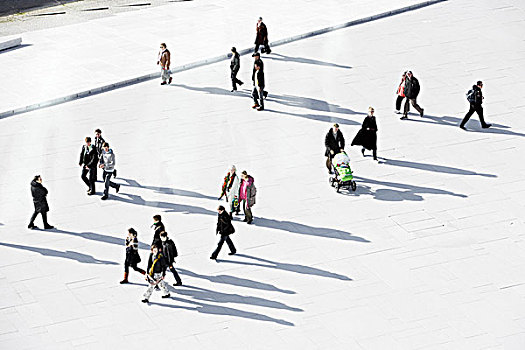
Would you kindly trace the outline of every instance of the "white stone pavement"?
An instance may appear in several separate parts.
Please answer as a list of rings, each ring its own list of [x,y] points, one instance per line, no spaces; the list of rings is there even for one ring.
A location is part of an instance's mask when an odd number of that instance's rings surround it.
[[[421,0],[376,0],[372,4],[359,1],[288,1],[268,0],[260,7],[257,2],[240,0],[199,0],[192,2],[176,2],[139,11],[120,13],[116,15],[65,26],[22,34],[24,47],[5,53],[0,53],[0,75],[3,83],[0,87],[0,113],[98,87],[141,76],[157,70],[156,62],[159,43],[166,42],[173,55],[173,64],[177,66],[228,53],[232,45],[241,48],[252,46],[255,38],[255,25],[258,17],[262,16],[269,29],[270,42],[310,31],[422,2]],[[0,23],[0,36],[3,26],[14,25],[9,23]]]
[[[231,95],[227,61],[175,75],[173,86],[161,87],[154,81],[0,120],[0,349],[91,349],[163,347],[194,349],[521,349],[525,348],[524,202],[525,187],[523,157],[525,130],[523,92],[525,48],[522,40],[524,9],[520,1],[458,0],[279,47],[264,63],[270,94],[265,112],[253,112],[247,90]],[[131,285],[121,286],[125,229],[133,225],[144,243],[151,242],[151,215],[161,213],[182,254],[177,262],[185,286],[172,289],[169,301],[154,293],[149,306],[139,303],[146,283],[132,270]],[[379,164],[361,156],[358,148],[347,146],[358,183],[358,192],[337,194],[329,185],[323,162],[323,137],[333,121],[339,123],[349,145],[369,105],[375,106],[379,125]],[[233,238],[240,254],[229,258],[223,250],[217,263],[207,259],[215,244],[216,199],[226,168],[233,163],[255,176],[258,194],[253,227],[236,220]],[[86,195],[77,164],[82,139],[98,126],[116,151],[121,192],[105,202]],[[419,100],[427,116],[401,121],[391,112],[401,71],[410,67],[423,85]],[[32,207],[28,181],[39,172],[50,192],[50,222],[59,228],[53,231],[27,231],[26,226]],[[486,119],[495,126],[482,131],[475,116],[467,126],[472,130],[466,133],[456,126],[466,110],[465,91],[479,78],[484,81]],[[251,58],[243,57],[240,78],[248,83]],[[144,262],[148,251],[140,250]]]

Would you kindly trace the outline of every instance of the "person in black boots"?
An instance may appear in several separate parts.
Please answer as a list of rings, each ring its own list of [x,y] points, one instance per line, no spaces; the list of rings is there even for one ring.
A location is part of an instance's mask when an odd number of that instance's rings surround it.
[[[254,99],[254,105],[251,107],[260,111],[264,110],[264,94],[265,80],[263,71],[259,65],[255,64],[255,69],[256,71],[254,79],[254,89],[252,93],[253,101]]]
[[[148,265],[147,269],[146,278],[150,285],[144,295],[143,303],[149,303],[149,299],[154,290],[156,286],[160,286],[163,292],[162,298],[169,298],[170,294],[164,281],[166,269],[167,267],[166,260],[161,252],[157,246],[151,246],[151,253],[148,260]]]
[[[235,232],[235,230],[231,222],[230,216],[225,210],[224,206],[218,206],[218,220],[216,229],[216,233],[221,235],[220,240],[216,249],[211,255],[210,259],[216,260],[221,249],[225,241],[226,242],[230,250],[229,256],[236,254],[236,249],[232,241],[229,236],[230,235]]]
[[[141,260],[138,249],[139,242],[138,242],[136,229],[130,228],[128,230],[128,235],[125,242],[126,247],[125,268],[124,279],[119,284],[125,284],[129,283],[128,279],[129,273],[129,267],[133,268],[136,271],[144,275],[146,272],[142,269],[137,267],[137,264],[141,262]]]
[[[176,281],[174,286],[178,286],[182,285],[181,279],[174,267],[175,259],[178,255],[175,243],[168,236],[167,232],[160,232],[160,239],[162,243],[162,251],[169,269],[172,273]]]
[[[85,145],[83,145],[80,155],[79,165],[82,167],[82,173],[81,177],[88,187],[88,195],[92,195],[95,194],[95,185],[97,176],[98,154],[96,149],[91,143],[91,138],[86,136],[85,141]]]
[[[472,89],[467,92],[467,99],[470,104],[470,108],[461,123],[460,126],[461,129],[466,130],[465,125],[473,114],[475,112],[478,114],[482,128],[488,128],[493,125],[486,123],[484,119],[482,103],[484,98],[482,94],[482,89],[483,85],[482,81],[478,81],[477,84],[472,87]]]
[[[345,140],[342,133],[339,129],[339,126],[336,122],[328,132],[325,137],[325,148],[326,146],[325,156],[327,157],[326,161],[326,165],[328,169],[329,174],[333,174],[332,167],[332,158],[337,154],[344,151],[345,144]]]
[[[405,93],[406,99],[404,109],[404,114],[400,119],[408,119],[409,103],[419,112],[422,118],[424,114],[424,110],[418,105],[416,100],[418,95],[419,95],[420,89],[419,81],[413,75],[411,71],[406,72],[404,95]]]
[[[39,228],[34,225],[34,221],[39,213],[41,214],[43,221],[44,225],[44,229],[52,229],[55,227],[50,225],[47,221],[47,213],[49,210],[49,208],[46,197],[49,191],[42,185],[42,179],[40,175],[36,175],[31,183],[31,191],[35,208],[34,212],[31,217],[30,222],[28,226],[29,229],[34,229]]]
[[[162,249],[162,243],[160,239],[160,233],[165,231],[165,227],[161,220],[161,216],[157,214],[153,216],[154,224],[151,226],[154,230],[154,235],[152,243],[152,247],[154,245]]]
[[[369,107],[369,113],[367,117],[363,120],[362,128],[358,132],[353,140],[351,145],[361,145],[362,147],[361,151],[364,157],[365,149],[372,150],[373,152],[373,159],[377,161],[377,125],[373,107]]]
[[[240,56],[235,47],[231,47],[232,57],[230,65],[231,72],[232,88],[231,92],[237,91],[237,85],[238,83],[241,87],[243,84],[243,82],[237,78],[237,74],[240,68]]]

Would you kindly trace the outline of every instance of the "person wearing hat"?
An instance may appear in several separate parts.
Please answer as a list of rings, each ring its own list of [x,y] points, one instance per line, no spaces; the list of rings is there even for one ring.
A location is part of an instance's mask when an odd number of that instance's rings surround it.
[[[41,214],[43,221],[44,225],[44,229],[53,229],[54,227],[50,225],[47,221],[47,213],[49,210],[49,208],[46,197],[49,191],[42,185],[42,179],[40,175],[36,175],[31,183],[31,191],[35,210],[31,217],[30,222],[28,226],[29,229],[34,229],[38,228],[34,225],[34,221],[39,213]]]
[[[336,122],[328,132],[325,137],[325,146],[326,148],[325,155],[327,158],[326,163],[327,169],[328,167],[329,174],[332,174],[332,165],[331,161],[334,156],[339,153],[344,151],[345,144],[345,140],[343,135],[339,128],[339,126]]]
[[[485,122],[483,114],[483,109],[482,104],[483,100],[482,89],[483,85],[482,81],[478,81],[467,94],[467,99],[470,104],[470,108],[461,123],[460,126],[461,129],[466,130],[465,125],[473,114],[475,112],[478,114],[482,128],[488,128],[492,125]]]
[[[231,72],[232,88],[231,92],[233,92],[237,90],[237,86],[236,85],[238,84],[242,86],[243,84],[242,80],[237,79],[237,74],[240,68],[240,56],[235,47],[231,47],[232,57],[230,65]]]
[[[405,83],[404,94],[407,98],[405,103],[403,116],[399,119],[408,119],[409,103],[419,112],[422,118],[424,114],[424,109],[420,107],[417,103],[417,97],[420,91],[420,85],[418,79],[414,77],[412,72],[409,70],[406,74]]]
[[[268,33],[266,25],[262,22],[262,17],[259,17],[256,27],[256,32],[255,47],[254,52],[258,52],[260,46],[262,45],[265,47],[260,52],[265,53],[270,54],[271,52],[268,41]]]

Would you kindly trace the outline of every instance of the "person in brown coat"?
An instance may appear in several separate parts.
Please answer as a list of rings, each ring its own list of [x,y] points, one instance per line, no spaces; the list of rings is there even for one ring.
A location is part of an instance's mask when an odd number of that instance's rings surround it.
[[[254,52],[258,52],[260,46],[262,45],[265,47],[260,52],[269,54],[272,52],[271,51],[268,40],[268,33],[266,25],[262,22],[262,17],[259,17],[256,27],[256,34],[255,47]]]
[[[157,65],[161,65],[161,81],[162,79],[161,85],[171,84],[172,80],[172,78],[170,75],[170,71],[171,55],[165,43],[161,43],[160,46],[160,52],[159,50]]]

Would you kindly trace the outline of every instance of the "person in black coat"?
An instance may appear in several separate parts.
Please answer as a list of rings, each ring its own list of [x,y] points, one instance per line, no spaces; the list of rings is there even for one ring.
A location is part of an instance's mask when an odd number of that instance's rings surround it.
[[[255,69],[256,71],[254,79],[254,89],[252,93],[253,101],[254,99],[254,105],[251,107],[260,111],[264,110],[264,93],[265,81],[264,72],[261,67],[255,64]]]
[[[262,21],[262,17],[259,17],[256,27],[256,38],[254,44],[256,45],[254,51],[254,52],[258,52],[260,45],[262,45],[265,47],[260,52],[270,54],[271,52],[268,39],[268,31],[266,26]]]
[[[232,57],[230,65],[231,72],[232,88],[231,92],[233,92],[237,90],[237,86],[236,85],[238,84],[242,86],[243,82],[237,78],[237,74],[240,68],[240,56],[235,47],[231,47]]]
[[[148,260],[148,264],[146,276],[146,280],[150,283],[150,285],[144,295],[143,303],[148,303],[151,295],[157,284],[163,292],[162,298],[169,298],[170,294],[164,281],[166,269],[167,267],[166,260],[164,256],[157,246],[151,246],[151,253]]]
[[[331,162],[333,157],[337,154],[344,151],[345,144],[345,140],[343,135],[339,128],[339,126],[336,122],[328,132],[325,137],[325,146],[326,148],[325,155],[327,158],[326,165],[330,174],[332,174],[332,164]]]
[[[44,225],[44,229],[53,229],[54,227],[50,225],[47,221],[47,213],[49,210],[49,208],[46,197],[49,191],[42,185],[42,179],[40,175],[36,175],[31,183],[31,191],[35,208],[34,212],[31,217],[30,222],[28,226],[29,229],[33,229],[38,228],[34,225],[34,221],[39,213],[41,214],[43,221]]]
[[[144,275],[146,272],[142,269],[137,267],[137,264],[141,262],[141,260],[138,249],[139,242],[138,241],[136,229],[130,228],[128,230],[128,235],[125,242],[126,248],[125,265],[124,263],[125,268],[124,279],[119,284],[125,284],[129,283],[128,279],[129,273],[129,267],[131,267],[136,271]]]
[[[153,246],[157,246],[158,248],[162,249],[162,243],[160,239],[160,233],[165,231],[165,227],[161,220],[161,216],[157,214],[153,216],[154,224],[151,226],[154,230],[154,235],[153,240],[151,245]]]
[[[176,282],[173,286],[178,286],[182,285],[181,279],[174,267],[175,259],[178,255],[177,249],[175,243],[168,236],[167,232],[160,232],[160,239],[162,243],[162,251],[164,256],[166,260],[167,266],[174,276]]]
[[[221,236],[220,240],[216,249],[211,255],[210,259],[216,260],[221,249],[225,241],[226,242],[230,250],[229,256],[236,254],[236,249],[232,241],[229,236],[230,235],[235,232],[235,230],[231,222],[231,219],[229,215],[225,210],[224,206],[218,206],[218,220],[216,229],[216,233],[220,234]]]
[[[83,145],[80,155],[79,165],[82,167],[82,173],[81,177],[88,187],[88,195],[92,195],[95,194],[95,185],[97,177],[97,167],[99,159],[99,155],[96,148],[91,143],[91,138],[86,136],[85,141],[86,145]],[[87,176],[89,173],[89,177]]]
[[[264,74],[264,63],[260,57],[260,55],[258,52],[251,55],[254,57],[254,64],[253,66],[251,79],[253,83],[254,87],[255,86],[255,82],[256,74],[257,71],[256,66],[259,66],[259,70],[263,72]],[[263,93],[264,98],[266,98],[268,95],[268,91],[264,90]]]
[[[369,114],[364,120],[361,128],[356,135],[351,145],[359,145],[363,146],[362,151],[363,157],[364,155],[365,149],[372,150],[373,152],[373,159],[377,161],[377,130],[378,130],[375,116],[374,115],[374,109],[371,107],[369,107]]]
[[[420,91],[420,87],[418,79],[414,77],[411,71],[408,71],[406,74],[404,93],[407,99],[406,98],[404,109],[404,113],[401,119],[407,119],[408,115],[409,107],[410,107],[409,103],[419,112],[421,117],[423,117],[424,111],[417,103],[416,99]]]
[[[471,91],[472,95],[467,97],[469,101],[470,105],[470,109],[465,116],[460,125],[460,129],[466,130],[465,125],[473,114],[475,112],[478,114],[482,128],[488,128],[493,125],[485,123],[483,112],[483,108],[482,106],[483,100],[482,89],[483,85],[482,81],[478,81],[477,84],[473,86]]]

